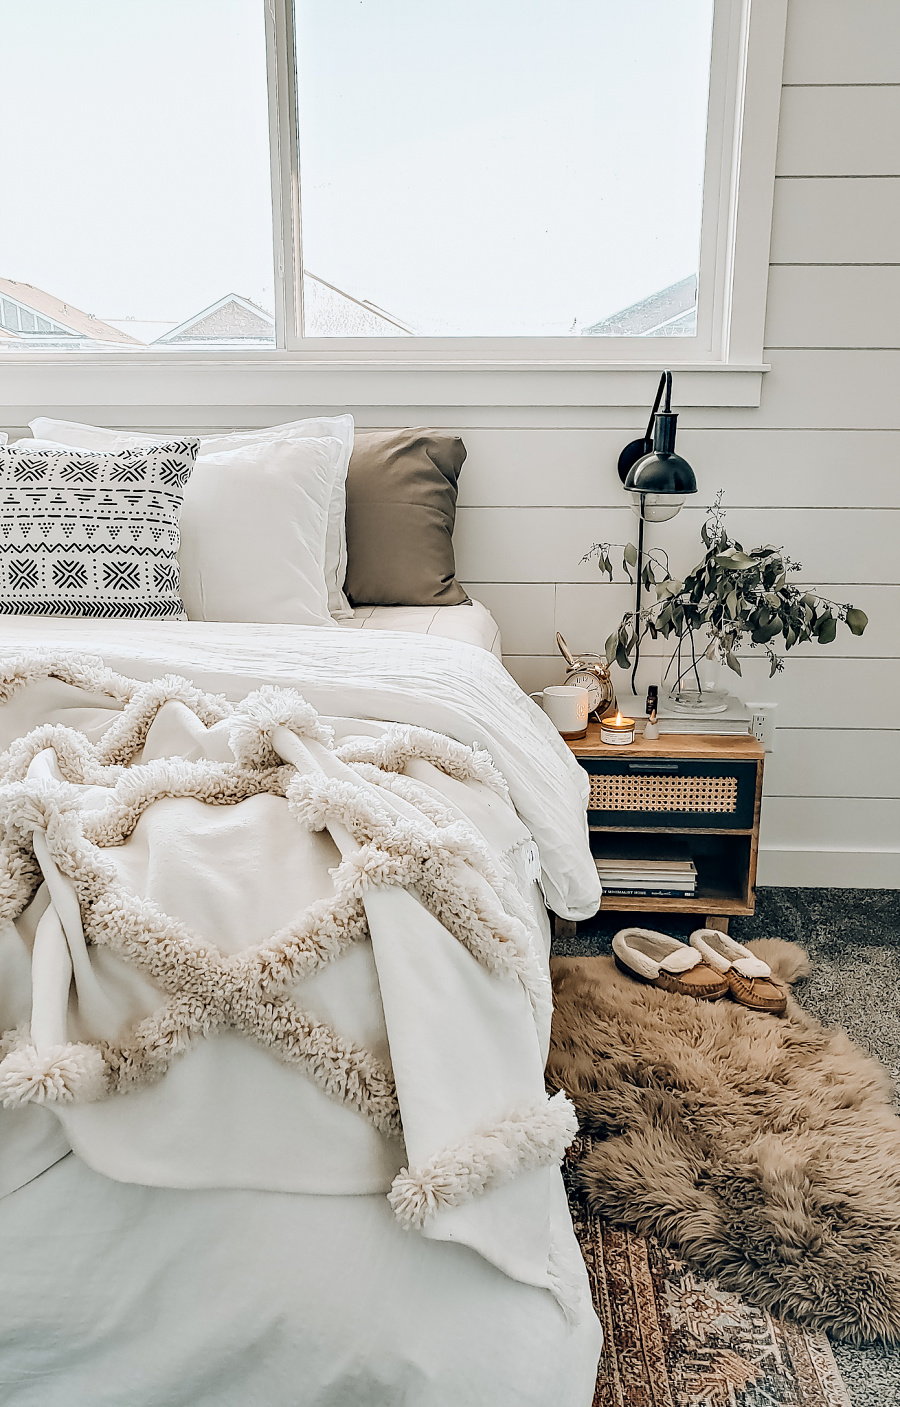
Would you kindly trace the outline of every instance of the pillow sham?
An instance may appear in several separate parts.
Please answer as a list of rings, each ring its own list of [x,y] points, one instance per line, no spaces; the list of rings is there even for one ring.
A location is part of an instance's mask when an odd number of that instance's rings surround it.
[[[0,448],[0,614],[183,619],[185,612],[179,589],[179,521],[183,492],[194,467],[198,440],[180,439],[112,453],[39,448],[28,442]]]
[[[427,428],[405,430],[356,432],[347,481],[347,560],[346,593],[352,605],[457,605],[470,599],[455,577],[455,561],[452,537],[455,521],[458,477],[467,454],[460,436]]]
[[[201,436],[198,458],[203,459],[210,455],[287,438],[337,438],[342,445],[329,504],[323,568],[327,586],[329,611],[337,620],[353,614],[342,589],[347,567],[347,554],[345,524],[347,471],[354,441],[354,425],[352,416],[347,415],[311,418],[257,430]],[[30,427],[35,438],[83,448],[111,449],[158,442],[160,435],[115,431],[99,427],[41,417],[31,422]],[[274,583],[274,594],[281,595],[279,584]]]
[[[197,462],[182,509],[180,560],[182,596],[189,620],[324,625],[333,624],[327,605],[328,592],[322,568],[329,501],[343,448],[340,440],[327,437],[315,439],[287,438],[207,455]],[[38,440],[29,443],[41,447],[50,443]]]

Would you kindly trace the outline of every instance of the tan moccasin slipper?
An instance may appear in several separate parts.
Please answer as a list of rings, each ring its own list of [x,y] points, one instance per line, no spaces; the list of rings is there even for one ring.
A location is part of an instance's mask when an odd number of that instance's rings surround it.
[[[787,989],[772,973],[770,966],[723,932],[713,929],[700,929],[690,936],[690,944],[699,953],[706,963],[721,974],[735,1000],[749,1008],[778,1015],[785,1011],[787,1003]]]
[[[704,961],[698,951],[664,934],[639,928],[626,928],[616,933],[612,944],[616,966],[628,976],[667,991],[700,999],[716,1000],[728,994],[729,985],[719,972]]]

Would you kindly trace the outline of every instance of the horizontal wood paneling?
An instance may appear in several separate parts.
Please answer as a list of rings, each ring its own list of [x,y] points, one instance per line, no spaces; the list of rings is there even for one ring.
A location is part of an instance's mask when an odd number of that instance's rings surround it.
[[[465,581],[467,592],[487,607],[500,627],[503,650],[510,655],[543,652],[554,648],[555,631],[554,618],[555,586],[551,583],[532,584],[521,583],[471,582]]]
[[[896,0],[789,0],[783,81],[787,84],[848,84],[900,83],[900,6]]]
[[[597,566],[580,560],[593,543],[601,540],[624,543],[635,538],[636,521],[629,508],[592,509],[514,508],[464,508],[458,512],[456,537],[458,573],[466,581],[596,582]],[[896,511],[782,509],[734,509],[727,518],[731,531],[748,549],[768,542],[783,543],[793,558],[802,562],[804,578],[825,587],[831,580],[890,583],[896,575],[896,554],[900,520]],[[665,548],[674,571],[685,571],[698,559],[704,508],[685,507],[677,517],[664,524],[648,525],[644,544]]]
[[[835,176],[900,175],[900,144],[896,138],[900,126],[900,87],[788,87],[783,90],[778,145],[777,173],[781,176]]]
[[[769,350],[765,355],[772,369],[764,377],[760,411],[745,418],[744,412],[710,409],[692,412],[691,424],[734,429],[747,425],[760,428],[900,429],[900,399],[895,392],[900,380],[900,354],[895,350]]]
[[[770,269],[766,342],[771,347],[899,348],[900,342],[900,267],[858,266],[775,266]]]
[[[900,852],[900,800],[884,798],[807,798],[769,797],[763,809],[760,828],[760,845],[765,848],[792,849],[798,847],[798,838],[802,837],[803,847],[812,849],[843,848],[859,850]]]
[[[765,796],[850,797],[854,796],[896,798],[900,776],[900,731],[852,729],[823,732],[813,729],[795,729],[777,728],[775,750],[766,756],[764,775]]]
[[[775,188],[771,256],[772,263],[895,263],[900,261],[900,177],[874,177],[867,179],[778,179]],[[893,0],[899,17],[900,4]]]
[[[819,886],[843,888],[900,888],[900,853],[846,849],[847,839],[845,833],[838,844],[824,850],[806,849],[760,849],[758,861],[757,886]]]
[[[677,447],[695,469],[701,502],[708,502],[719,487],[724,488],[726,507],[768,507],[787,504],[798,507],[900,507],[900,476],[892,467],[900,461],[900,431],[701,429],[694,426],[695,412],[680,415]],[[626,501],[616,470],[617,457],[626,443],[646,427],[623,418],[622,429],[463,429],[469,455],[460,478],[460,506],[589,506],[620,507]],[[862,475],[858,469],[864,462],[873,471]]]

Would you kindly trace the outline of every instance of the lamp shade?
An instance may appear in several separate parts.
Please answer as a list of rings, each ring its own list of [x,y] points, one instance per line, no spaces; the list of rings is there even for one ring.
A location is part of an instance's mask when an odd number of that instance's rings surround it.
[[[669,410],[655,414],[653,429],[653,449],[631,464],[624,482],[625,489],[632,494],[634,510],[651,521],[664,521],[676,515],[682,504],[685,495],[697,492],[696,478],[690,464],[674,451],[677,415]]]
[[[625,491],[659,495],[684,495],[698,492],[696,479],[690,464],[676,453],[659,453],[655,450],[640,459],[631,469],[625,483]]]

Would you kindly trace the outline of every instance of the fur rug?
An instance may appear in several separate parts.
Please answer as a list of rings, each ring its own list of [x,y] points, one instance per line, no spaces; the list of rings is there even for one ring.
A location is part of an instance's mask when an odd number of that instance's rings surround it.
[[[900,1120],[890,1109],[891,1087],[884,1068],[855,1047],[843,1030],[825,1028],[791,999],[784,1017],[754,1013],[728,999],[708,1004],[639,984],[617,971],[610,957],[556,958],[552,963],[556,1008],[548,1070],[549,1086],[569,1092],[592,1148],[577,1165],[578,1189],[593,1213],[619,1226],[657,1235],[697,1270],[748,1301],[849,1342],[900,1342]],[[751,945],[790,984],[807,972],[806,954],[794,944],[766,939]]]

